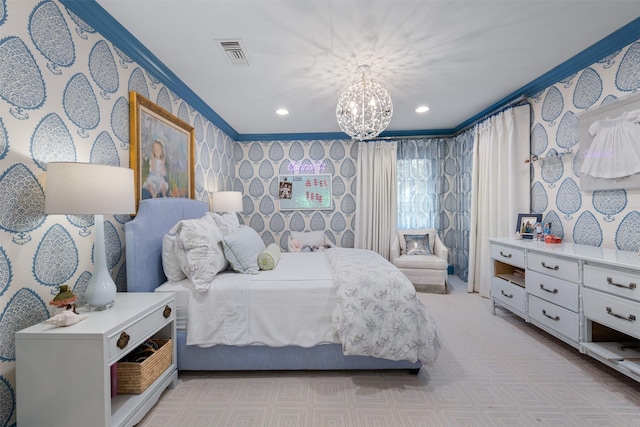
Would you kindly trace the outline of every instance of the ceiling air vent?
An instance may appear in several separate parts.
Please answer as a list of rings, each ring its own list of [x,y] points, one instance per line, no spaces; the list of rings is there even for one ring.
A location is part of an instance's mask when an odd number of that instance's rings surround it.
[[[231,65],[236,66],[249,66],[248,58],[245,52],[240,44],[240,40],[218,40],[220,46],[223,52],[226,59]]]

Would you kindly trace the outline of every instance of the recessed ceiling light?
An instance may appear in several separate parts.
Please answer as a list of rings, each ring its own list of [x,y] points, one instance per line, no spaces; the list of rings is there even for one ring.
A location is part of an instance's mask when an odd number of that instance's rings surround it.
[[[289,113],[289,111],[287,109],[281,108],[277,110],[276,109],[276,114],[281,115],[288,115]]]
[[[415,112],[419,113],[423,113],[428,111],[431,109],[427,106],[420,106],[415,109]]]

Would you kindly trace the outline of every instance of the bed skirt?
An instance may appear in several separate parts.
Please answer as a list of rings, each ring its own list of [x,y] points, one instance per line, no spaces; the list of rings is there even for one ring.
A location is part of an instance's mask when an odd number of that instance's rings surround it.
[[[221,345],[208,348],[186,345],[186,334],[178,331],[177,336],[177,350],[178,370],[201,371],[294,370],[373,370],[388,369],[401,370],[405,369],[415,373],[420,369],[421,363],[411,363],[407,361],[394,361],[370,357],[358,356],[346,356],[342,354],[341,344],[326,344],[310,348],[294,347],[281,347],[277,348],[261,346],[250,346],[238,347]]]

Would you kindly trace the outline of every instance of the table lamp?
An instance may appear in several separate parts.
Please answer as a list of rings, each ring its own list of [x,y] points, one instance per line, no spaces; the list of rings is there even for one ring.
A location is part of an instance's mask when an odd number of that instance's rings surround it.
[[[104,310],[112,307],[115,301],[117,288],[107,268],[104,235],[104,214],[130,214],[135,212],[134,179],[133,169],[105,165],[73,162],[48,162],[47,167],[44,214],[84,215],[93,213],[95,220],[94,272],[85,292],[85,298],[91,310]]]
[[[243,208],[242,197],[242,193],[237,191],[220,191],[218,192],[214,192],[211,196],[211,205],[210,207],[212,212],[242,212]]]

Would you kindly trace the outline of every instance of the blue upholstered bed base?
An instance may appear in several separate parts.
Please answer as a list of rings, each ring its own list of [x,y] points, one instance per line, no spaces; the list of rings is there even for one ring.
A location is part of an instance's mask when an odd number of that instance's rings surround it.
[[[393,361],[370,357],[354,356],[343,356],[340,344],[327,344],[311,348],[250,346],[241,347],[227,346],[217,346],[206,348],[186,345],[186,333],[179,332],[177,338],[178,370],[228,371],[239,370],[366,370],[395,369],[410,370],[416,373],[421,364],[404,361]],[[127,286],[129,292],[152,292],[158,286],[166,281],[162,266],[161,250],[163,237],[175,223],[182,219],[198,218],[205,214],[207,207],[205,203],[189,199],[174,198],[140,200],[137,216],[125,225],[126,242]]]

